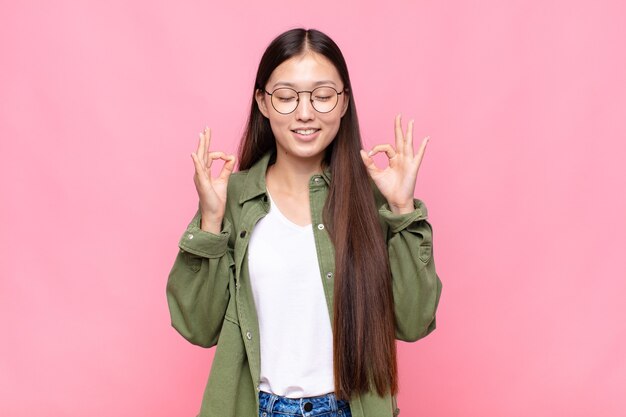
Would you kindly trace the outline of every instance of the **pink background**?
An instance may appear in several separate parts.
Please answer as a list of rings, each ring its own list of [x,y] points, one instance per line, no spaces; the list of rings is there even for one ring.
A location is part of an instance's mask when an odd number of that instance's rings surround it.
[[[399,343],[401,371],[399,405],[403,416],[617,416],[626,415],[626,307],[626,169],[626,36],[623,1],[448,1],[386,2],[383,8],[358,1],[270,1],[216,6],[209,2],[127,1],[3,2],[0,8],[0,307],[0,416],[194,416],[198,409],[214,351],[191,346],[170,327],[164,288],[180,236],[197,207],[190,153],[197,146],[197,134],[206,124],[213,128],[215,148],[235,152],[246,117],[257,63],[268,42],[281,31],[298,26],[322,29],[337,41],[349,62],[365,143],[392,142],[394,113],[416,118],[416,137],[431,136],[415,194],[426,202],[435,232],[435,258],[444,285],[436,332],[415,344]]]

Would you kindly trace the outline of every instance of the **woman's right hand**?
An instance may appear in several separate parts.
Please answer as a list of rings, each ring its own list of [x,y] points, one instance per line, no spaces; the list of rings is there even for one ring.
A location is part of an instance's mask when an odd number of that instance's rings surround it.
[[[197,151],[191,154],[195,167],[194,182],[198,193],[201,213],[201,229],[210,232],[220,234],[222,220],[224,216],[226,202],[228,178],[234,169],[236,158],[234,155],[227,155],[221,151],[209,152],[211,132],[207,126],[200,135],[199,143]],[[217,177],[212,177],[211,170],[211,165],[216,158],[225,161],[224,166]]]

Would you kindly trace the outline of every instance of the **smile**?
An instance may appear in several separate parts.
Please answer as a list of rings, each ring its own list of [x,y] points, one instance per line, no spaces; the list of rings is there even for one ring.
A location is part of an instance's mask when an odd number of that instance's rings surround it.
[[[318,131],[320,129],[297,129],[299,130],[294,130],[294,132],[299,134],[302,135],[310,135]]]

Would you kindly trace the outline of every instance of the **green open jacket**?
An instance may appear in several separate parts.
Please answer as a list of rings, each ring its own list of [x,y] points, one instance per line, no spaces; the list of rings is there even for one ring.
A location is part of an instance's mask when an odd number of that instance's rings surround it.
[[[166,292],[173,327],[189,342],[204,347],[217,345],[199,416],[204,417],[257,417],[259,412],[258,393],[260,377],[260,343],[258,321],[247,266],[247,247],[254,225],[270,210],[266,192],[265,173],[272,156],[269,152],[248,170],[234,173],[229,178],[227,203],[221,234],[214,234],[200,230],[200,214],[198,210],[179,241],[179,251],[169,275]],[[442,284],[435,270],[432,242],[432,229],[427,220],[427,211],[422,201],[414,199],[416,210],[408,214],[396,215],[391,212],[382,194],[373,185],[373,191],[379,212],[381,226],[387,238],[393,290],[397,340],[413,342],[435,330],[435,315],[441,292]],[[329,191],[330,173],[327,169],[323,174],[312,176],[309,183],[311,217],[322,281],[331,324],[333,315],[334,248],[322,219],[322,211]],[[399,413],[395,396],[388,395],[381,397],[374,392],[354,397],[349,401],[353,417],[391,417]]]

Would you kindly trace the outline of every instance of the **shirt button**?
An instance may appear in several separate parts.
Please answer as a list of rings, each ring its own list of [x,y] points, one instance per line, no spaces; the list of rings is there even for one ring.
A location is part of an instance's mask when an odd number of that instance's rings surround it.
[[[240,232],[240,236],[241,238],[245,238],[247,232],[245,230]]]
[[[252,336],[250,331],[248,331],[247,333],[246,331],[246,336],[248,340],[251,340]]]
[[[187,234],[189,235],[187,236],[189,240],[193,239],[194,235],[190,233],[191,234]]]
[[[319,230],[323,230],[324,229],[324,225],[322,224],[318,224],[317,227]]]
[[[326,275],[326,276],[327,279],[331,279],[333,277],[333,273],[332,272],[328,272]]]

